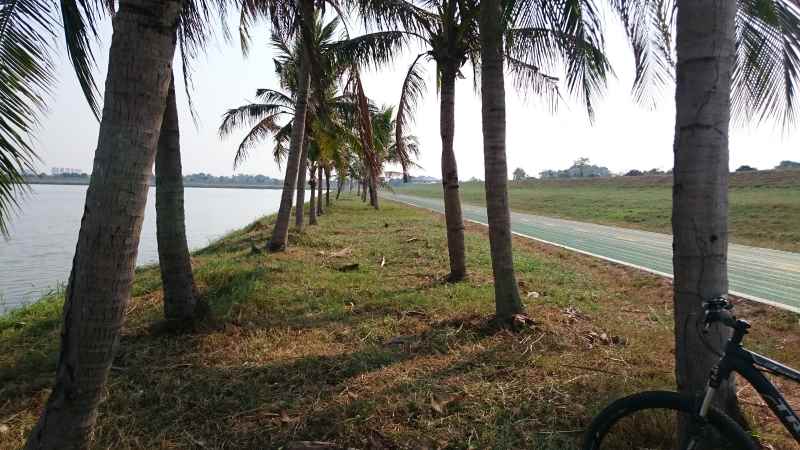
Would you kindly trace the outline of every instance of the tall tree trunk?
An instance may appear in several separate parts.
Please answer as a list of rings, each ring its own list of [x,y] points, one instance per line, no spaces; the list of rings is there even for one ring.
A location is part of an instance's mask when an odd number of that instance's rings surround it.
[[[362,187],[361,196],[362,202],[366,202],[367,201],[368,187],[367,176],[366,176],[362,179],[361,184],[362,182]]]
[[[173,79],[170,84],[166,108],[162,122],[155,163],[157,239],[160,269],[164,295],[164,317],[171,325],[181,327],[191,324],[195,316],[198,299],[194,281],[185,228],[184,195],[180,147],[179,123]]]
[[[317,207],[317,215],[324,215],[323,202],[323,168],[321,164],[318,168],[318,184]]]
[[[337,172],[337,191],[335,199],[338,201],[342,192],[345,180],[344,179],[341,175],[338,175],[338,169]]]
[[[378,176],[376,170],[370,170],[369,185],[370,203],[375,209],[379,209],[378,186]]]
[[[312,163],[309,169],[310,200],[309,203],[309,225],[317,225],[316,193],[316,169]]]
[[[330,182],[331,172],[329,167],[325,168],[326,191],[326,202],[325,200],[326,207],[330,207]]]
[[[494,283],[497,320],[508,321],[515,314],[521,313],[523,309],[514,272],[511,229],[507,187],[508,181],[508,171],[506,159],[506,117],[503,60],[503,44],[501,22],[501,4],[499,0],[482,0],[480,13],[482,120],[485,174],[485,192]]]
[[[729,129],[731,80],[735,59],[735,31],[734,24],[737,2],[706,0],[678,0],[676,39],[677,56],[676,117],[674,149],[673,226],[674,310],[676,345],[676,376],[679,392],[696,395],[704,389],[711,367],[720,359],[704,345],[700,333],[703,317],[702,301],[728,293],[727,264],[728,232],[727,225],[729,161],[728,135]],[[717,394],[718,404],[738,416],[734,386],[732,381],[721,386]],[[731,331],[720,325],[705,337],[715,350],[720,352]]]
[[[455,116],[454,118],[455,86],[457,70],[453,62],[447,61],[441,65],[440,124],[440,131],[442,143],[442,151],[441,162],[443,189],[449,258],[450,262],[450,273],[447,281],[455,282],[463,280],[466,276],[464,233],[464,227],[459,190],[457,167],[453,146]]]
[[[309,140],[307,136],[304,139],[304,143],[299,163],[296,198],[295,217],[295,227],[298,231],[302,231],[304,224],[305,191],[307,162],[309,147]]]
[[[75,449],[88,447],[96,419],[96,409],[102,398],[131,289],[145,204],[170,82],[172,78],[172,63],[176,42],[175,33],[181,0],[122,0],[113,21],[113,32],[105,90],[104,105],[92,175],[86,196],[85,207],[63,309],[60,350],[55,383],[44,409],[26,444],[27,449]]]
[[[353,187],[353,180],[351,176],[349,179],[349,193],[352,193]]]
[[[286,172],[281,200],[273,232],[267,248],[272,252],[285,250],[287,244],[289,224],[295,188],[298,175],[298,169],[305,133],[305,127],[311,69],[310,64],[310,45],[306,45],[302,42],[310,42],[313,36],[310,27],[314,17],[314,7],[313,0],[299,0],[300,8],[300,18],[304,25],[301,26],[301,50],[302,55],[297,72],[297,91],[295,103],[295,112],[290,140],[290,146],[286,166]]]

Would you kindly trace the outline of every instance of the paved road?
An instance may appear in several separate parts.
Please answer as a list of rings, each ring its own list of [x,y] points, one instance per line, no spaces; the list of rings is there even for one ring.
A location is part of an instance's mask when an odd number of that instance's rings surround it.
[[[664,276],[672,277],[672,236],[663,234],[559,219],[528,214],[512,212],[512,231],[516,234]],[[800,253],[795,253],[731,244],[729,248],[729,285],[732,294],[800,313]],[[386,194],[386,198],[439,212],[443,211],[444,206],[441,200],[397,194]],[[482,207],[463,204],[464,219],[482,224],[486,224],[486,209]]]

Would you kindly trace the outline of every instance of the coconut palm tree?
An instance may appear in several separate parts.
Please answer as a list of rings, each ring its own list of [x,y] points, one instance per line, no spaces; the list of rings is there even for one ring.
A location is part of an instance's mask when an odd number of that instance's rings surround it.
[[[760,119],[776,118],[789,125],[796,119],[795,89],[798,84],[800,40],[800,10],[794,2],[780,0],[725,2],[677,0],[676,24],[677,74],[672,227],[673,231],[674,311],[676,343],[676,379],[679,391],[692,395],[702,391],[709,372],[731,331],[720,326],[704,336],[698,331],[702,323],[702,301],[728,293],[727,265],[728,229],[729,125],[732,111],[744,118],[756,117]],[[717,391],[717,403],[735,417],[740,417],[736,403],[735,379],[725,381]]]
[[[130,292],[150,174],[171,80],[172,62],[176,45],[175,34],[182,6],[182,1],[121,0],[120,9],[115,16],[100,131],[93,170],[64,306],[61,347],[55,385],[42,414],[27,443],[27,448],[83,448],[87,446],[96,417],[96,408],[101,399]],[[130,92],[137,93],[137,102],[128,102]]]
[[[728,232],[727,228],[728,146],[728,130],[731,108],[731,82],[735,64],[736,44],[735,21],[737,5],[733,2],[694,1],[678,1],[676,37],[677,59],[676,114],[674,150],[675,155],[672,223],[674,240],[676,356],[676,378],[678,389],[684,392],[697,387],[700,370],[706,377],[711,367],[700,347],[699,337],[694,337],[697,323],[690,323],[700,317],[702,300],[727,294],[727,258]],[[735,402],[735,392],[724,386],[717,395],[724,404]],[[726,333],[717,333],[717,346],[722,347]]]
[[[402,48],[412,43],[422,44],[423,50],[414,59],[406,72],[398,108],[396,133],[401,136],[408,125],[415,105],[424,91],[423,64],[428,61],[435,61],[440,95],[440,128],[442,140],[442,173],[450,268],[449,281],[459,281],[466,276],[463,219],[461,209],[456,160],[453,146],[455,99],[455,83],[468,61],[476,71],[480,60],[480,42],[478,30],[479,1],[438,0],[416,3],[404,0],[362,0],[360,4],[360,11],[368,25],[376,25],[384,30],[358,37],[341,44],[343,53],[349,53],[353,60],[365,64],[380,65],[391,59]],[[550,65],[567,54],[569,63],[568,85],[581,93],[589,106],[593,94],[604,81],[608,66],[602,51],[602,42],[595,16],[585,13],[583,6],[566,2],[558,12],[555,6],[547,8],[556,15],[551,17],[527,16],[521,6],[511,7],[503,16],[503,32],[509,36],[507,48],[502,55],[518,86],[544,96],[550,105],[558,96],[558,79],[543,73],[542,67],[531,62],[531,53]],[[516,27],[507,17],[519,17],[524,26]],[[400,145],[400,154],[406,150]],[[553,23],[563,28],[553,28]]]
[[[309,95],[309,87],[313,78],[315,85],[320,79],[323,62],[312,49],[314,40],[314,24],[316,20],[317,6],[313,0],[299,0],[295,2],[276,2],[272,0],[243,0],[240,27],[243,45],[249,42],[248,31],[254,19],[264,17],[272,21],[273,31],[284,37],[296,36],[301,55],[296,73],[297,87],[295,94],[294,117],[284,180],[284,187],[275,225],[268,246],[269,251],[281,251],[285,249],[288,236],[288,229],[295,187],[298,176],[299,162],[303,146]],[[338,3],[334,0],[327,0],[321,5],[328,4],[341,14]]]
[[[522,312],[523,308],[514,271],[507,187],[508,172],[505,147],[505,129],[506,125],[505,110],[503,23],[503,3],[499,0],[482,0],[480,10],[482,124],[484,144],[485,187],[491,256],[494,281],[496,316],[501,321],[509,321],[514,315]]]
[[[82,448],[87,447],[96,418],[96,408],[101,399],[130,294],[150,172],[153,164],[172,79],[172,62],[177,42],[196,44],[204,40],[209,18],[223,12],[202,0],[186,1],[121,0],[113,22],[114,26],[105,88],[104,105],[94,165],[64,306],[60,351],[55,384],[40,418],[28,439],[27,448]],[[89,9],[102,3],[77,1],[85,14],[101,12]],[[131,93],[136,93],[137,102],[129,102]],[[93,85],[85,80],[84,93]]]
[[[194,280],[186,235],[183,178],[181,163],[179,123],[174,84],[174,78],[170,84],[164,116],[161,126],[155,161],[157,243],[163,291],[164,315],[169,326],[173,328],[185,328],[192,323],[198,312],[202,312],[203,308],[198,308],[199,300]]]

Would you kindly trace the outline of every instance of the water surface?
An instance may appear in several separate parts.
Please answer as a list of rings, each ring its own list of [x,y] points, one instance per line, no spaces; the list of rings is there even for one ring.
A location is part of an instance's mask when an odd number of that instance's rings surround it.
[[[22,200],[22,208],[11,220],[9,240],[0,239],[0,312],[32,302],[63,283],[68,277],[74,252],[84,205],[87,186],[33,185],[31,194]],[[229,232],[242,227],[262,216],[277,211],[281,194],[280,190],[209,188],[186,188],[185,193],[187,239],[191,249],[198,249]],[[155,217],[155,191],[152,187],[149,192],[137,263],[138,265],[156,262],[158,258],[157,251]]]

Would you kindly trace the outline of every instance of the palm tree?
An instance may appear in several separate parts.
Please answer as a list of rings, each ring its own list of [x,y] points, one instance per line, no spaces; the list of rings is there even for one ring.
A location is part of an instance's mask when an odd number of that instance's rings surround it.
[[[466,63],[471,61],[473,70],[477,69],[480,56],[478,27],[479,5],[478,1],[437,0],[423,3],[421,7],[407,0],[362,0],[360,7],[365,20],[388,30],[367,34],[342,43],[342,51],[361,64],[379,65],[389,60],[410,42],[421,43],[425,50],[417,55],[408,69],[402,87],[396,122],[397,141],[402,142],[401,137],[409,123],[412,111],[425,87],[422,64],[426,61],[435,61],[440,95],[440,130],[442,142],[442,177],[450,268],[449,281],[460,281],[466,276],[464,229],[453,140],[455,127],[455,83]],[[557,80],[542,73],[540,68],[527,62],[527,52],[541,48],[541,28],[533,27],[514,29],[514,41],[505,57],[520,86],[545,95],[550,99],[557,97]],[[578,16],[578,21],[559,33],[560,38],[550,38],[558,43],[569,40],[574,48],[580,46],[573,59],[578,62],[574,68],[583,70],[571,76],[570,83],[584,83],[584,88],[594,88],[595,78],[600,68],[589,64],[605,66],[605,61],[595,41],[594,29],[588,29],[577,9],[568,19]],[[401,143],[399,150],[402,155],[405,151]]]
[[[786,125],[796,118],[794,94],[798,81],[799,62],[795,56],[800,48],[800,12],[794,3],[782,0],[759,2],[752,1],[725,2],[678,0],[677,5],[676,32],[677,66],[674,179],[672,223],[674,242],[674,315],[676,346],[676,381],[681,392],[694,395],[702,391],[709,373],[731,332],[722,325],[703,337],[698,330],[702,325],[702,302],[727,293],[729,139],[728,135],[731,111],[744,117],[781,118]],[[736,403],[735,379],[725,381],[716,394],[717,403],[735,417],[740,417]]]
[[[507,188],[508,169],[506,160],[505,141],[505,95],[503,61],[504,57],[503,32],[503,3],[499,0],[482,0],[480,8],[481,79],[482,120],[484,147],[485,189],[492,265],[494,281],[496,316],[499,321],[507,322],[516,314],[522,313],[523,309],[514,271],[510,219]]]
[[[55,384],[40,419],[29,437],[27,449],[83,448],[88,445],[96,417],[96,408],[101,399],[130,292],[148,187],[150,169],[154,161],[159,133],[166,106],[176,42],[175,34],[182,6],[182,1],[121,0],[119,11],[115,16],[101,124],[94,165],[64,306],[61,346]],[[137,94],[137,102],[128,102],[131,91]]]
[[[156,205],[156,217],[159,264],[164,295],[164,314],[168,324],[174,328],[187,327],[202,309],[198,310],[198,298],[192,270],[186,234],[184,206],[184,191],[181,161],[178,113],[173,80],[170,84],[164,116],[159,137],[155,163]]]
[[[243,33],[243,43],[248,41],[247,33],[252,19],[261,16],[272,19],[273,31],[285,37],[296,36],[301,55],[296,73],[297,87],[295,93],[294,115],[284,180],[284,186],[276,221],[268,246],[269,251],[283,251],[286,246],[294,192],[298,176],[299,163],[304,140],[309,89],[312,78],[312,71],[317,76],[321,71],[321,62],[317,54],[313,52],[315,12],[316,8],[314,0],[299,0],[295,3],[291,2],[277,2],[262,0],[249,0],[243,2],[241,29]],[[336,9],[338,4],[331,2]]]
[[[676,380],[680,391],[697,391],[699,377],[706,378],[711,368],[704,352],[698,351],[703,344],[695,333],[683,330],[695,330],[701,311],[701,301],[727,294],[728,196],[728,130],[731,109],[730,96],[736,49],[735,22],[736,6],[734,2],[693,1],[678,1],[676,37],[677,60],[676,113],[674,150],[675,156],[672,222],[674,241],[676,356]],[[735,392],[725,385],[717,394],[722,405],[735,405]],[[722,347],[727,333],[716,333],[717,346]]]

